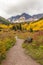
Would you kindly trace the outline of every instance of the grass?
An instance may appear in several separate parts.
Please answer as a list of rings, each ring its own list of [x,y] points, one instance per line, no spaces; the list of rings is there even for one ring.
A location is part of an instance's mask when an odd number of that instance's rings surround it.
[[[29,55],[39,63],[42,65],[43,65],[43,31],[31,32],[27,32],[29,31],[25,32],[21,31],[23,32],[18,32],[18,34],[17,34],[20,39],[24,39],[24,40],[29,37],[32,37],[33,38],[33,42],[29,44],[30,43],[24,43],[23,42],[22,47],[26,49],[26,51],[25,52]]]
[[[1,64],[2,60],[6,58],[6,54],[9,49],[13,46],[14,46],[16,41],[15,36],[15,32],[13,31],[9,31],[11,30],[7,31],[3,30],[4,31],[0,31],[0,62]]]
[[[25,39],[30,36],[31,38],[33,35],[33,33],[31,33],[27,31],[28,32],[20,32],[16,35],[21,39]]]
[[[26,53],[29,55],[38,62],[42,65],[43,65],[43,31],[41,32],[30,32],[26,31],[28,32],[19,31],[9,30],[10,29],[6,30],[8,29],[2,29],[4,30],[0,31],[0,64],[2,60],[5,59],[6,53],[13,45],[15,45],[16,40],[15,37],[15,36],[19,36],[18,37],[25,40],[27,37],[32,37],[33,38],[33,42],[29,44],[30,43],[26,44],[28,43],[24,43],[23,42],[22,47],[26,49]]]
[[[23,42],[22,47],[26,49],[26,51],[25,52],[29,55],[39,63],[42,65],[43,65],[43,36],[39,36],[38,35],[37,40],[33,40],[33,42],[31,43],[24,43]]]

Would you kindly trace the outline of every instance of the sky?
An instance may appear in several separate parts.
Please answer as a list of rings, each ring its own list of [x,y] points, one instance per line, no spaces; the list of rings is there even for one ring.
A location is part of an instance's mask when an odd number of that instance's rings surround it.
[[[23,13],[27,13],[31,15],[43,13],[43,0],[0,0],[0,16],[4,17],[5,18],[10,18],[8,17],[19,15]]]

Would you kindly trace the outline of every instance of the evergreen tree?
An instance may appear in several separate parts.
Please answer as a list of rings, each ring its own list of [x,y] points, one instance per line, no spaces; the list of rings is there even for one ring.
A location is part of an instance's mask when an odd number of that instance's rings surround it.
[[[17,30],[16,26],[13,26],[12,29],[16,31]]]
[[[31,27],[29,31],[32,32],[33,32],[33,29]]]
[[[20,30],[22,30],[22,27],[20,23],[19,28],[20,26]]]

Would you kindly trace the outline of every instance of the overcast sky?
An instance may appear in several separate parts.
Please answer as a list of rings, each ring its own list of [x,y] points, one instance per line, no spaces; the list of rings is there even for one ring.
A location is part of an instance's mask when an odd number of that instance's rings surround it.
[[[17,15],[25,12],[31,15],[38,14],[39,13],[43,13],[43,0],[0,0],[0,16],[2,16],[6,18],[10,18],[9,17]]]

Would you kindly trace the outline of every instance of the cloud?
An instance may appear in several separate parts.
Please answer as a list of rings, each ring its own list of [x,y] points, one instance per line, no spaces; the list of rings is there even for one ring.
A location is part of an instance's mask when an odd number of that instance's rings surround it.
[[[28,1],[24,0],[21,1],[17,4],[16,5],[14,4],[8,7],[9,8],[5,11],[9,14],[18,13],[26,12],[25,11],[36,8],[37,4],[37,2],[33,0]]]
[[[40,13],[43,13],[43,1],[41,0],[0,0],[0,16],[2,16],[6,18],[10,17],[11,16],[12,16],[23,13],[24,12],[28,13],[28,14],[32,15]]]

